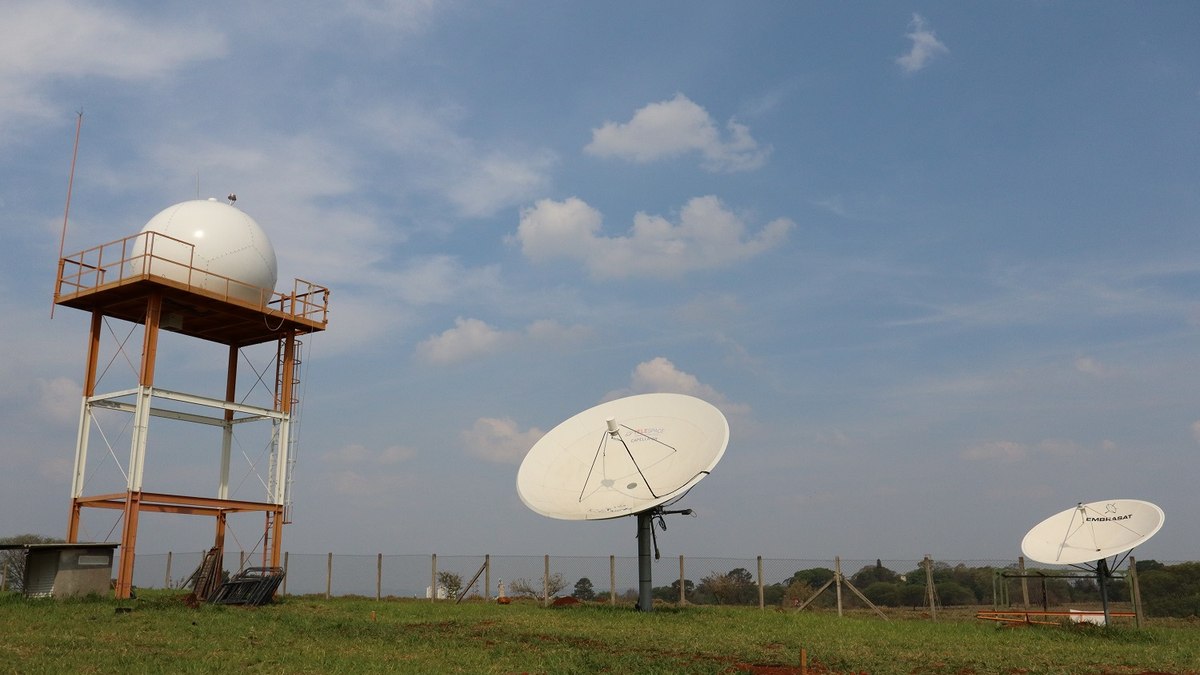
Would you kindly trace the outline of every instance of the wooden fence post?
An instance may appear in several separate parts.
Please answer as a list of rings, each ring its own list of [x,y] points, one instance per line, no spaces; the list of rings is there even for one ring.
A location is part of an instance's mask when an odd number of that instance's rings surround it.
[[[430,597],[431,603],[436,601],[437,591],[437,555],[432,553],[431,572]]]
[[[165,578],[164,585],[164,589],[171,589],[171,574],[172,552],[168,551],[167,556]]]
[[[839,618],[843,616],[842,585],[842,576],[840,560],[840,556],[835,556],[835,569],[836,597],[838,613]]]
[[[490,554],[485,554],[485,559],[484,563],[485,569],[485,576],[483,597],[485,601],[490,601]]]
[[[763,577],[763,566],[762,557],[760,554],[757,559],[758,602],[760,610],[765,609],[765,601]]]
[[[931,556],[927,555],[923,559],[923,564],[926,574],[926,598],[930,607],[931,617],[933,621],[937,621],[936,610],[937,600],[936,587],[933,580]]]
[[[999,580],[1002,578],[999,571],[993,568],[992,573],[992,584],[993,606],[993,610],[999,610],[1000,607],[998,590],[999,588]]]
[[[1028,580],[1026,576],[1025,560],[1023,555],[1018,557],[1018,569],[1021,579],[1022,596],[1023,610],[1028,611],[1030,607],[1029,602],[1029,593]]]
[[[549,606],[549,587],[550,565],[550,557],[547,553],[544,557],[543,600],[544,606]]]
[[[615,606],[617,595],[616,590],[615,559],[615,555],[610,555],[610,605]]]
[[[679,605],[682,606],[686,603],[685,584],[686,586],[685,569],[685,562],[684,555],[679,555],[679,570],[680,574],[679,579]]]
[[[283,555],[283,565],[284,575],[281,588],[281,594],[286,596],[287,592],[286,589],[287,579],[288,561],[289,553],[285,551]]]
[[[327,558],[327,579],[325,596],[328,600],[331,596],[332,573],[333,565],[333,553],[329,551]]]
[[[1144,618],[1140,593],[1140,588],[1137,575],[1136,560],[1132,555],[1128,559],[1128,573],[1130,588],[1130,592],[1134,610],[1135,628],[1141,629]]]
[[[376,599],[377,601],[381,600],[382,578],[382,564],[383,558],[382,553],[377,553],[377,568],[376,591]]]

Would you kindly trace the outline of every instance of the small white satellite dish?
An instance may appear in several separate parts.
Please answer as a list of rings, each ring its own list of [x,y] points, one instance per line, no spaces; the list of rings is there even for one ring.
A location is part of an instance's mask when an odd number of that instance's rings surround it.
[[[729,426],[723,414],[714,406],[698,398],[680,394],[656,393],[631,396],[601,404],[568,418],[540,439],[528,452],[517,474],[517,490],[522,502],[532,510],[544,516],[568,520],[597,520],[636,515],[638,524],[639,590],[638,610],[652,610],[651,548],[658,557],[653,525],[655,518],[664,530],[663,514],[693,514],[690,509],[670,511],[665,508],[679,500],[714,468],[725,452],[729,439]]]
[[[1025,557],[1047,564],[1077,565],[1097,561],[1129,551],[1158,532],[1164,521],[1164,513],[1156,504],[1139,500],[1120,499],[1082,503],[1049,517],[1032,528],[1023,539],[1021,547]]]
[[[653,509],[679,497],[705,477],[720,460],[729,441],[729,427],[723,414],[714,406],[698,398],[680,394],[656,393],[631,396],[601,404],[568,418],[541,438],[528,452],[518,472],[517,487],[520,498],[531,510],[548,517],[570,520],[595,520],[621,517]]]

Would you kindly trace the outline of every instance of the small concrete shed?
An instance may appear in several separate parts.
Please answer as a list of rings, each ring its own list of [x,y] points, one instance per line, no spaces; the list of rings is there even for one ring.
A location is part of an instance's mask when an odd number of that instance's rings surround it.
[[[27,597],[50,597],[59,598],[92,594],[102,595],[110,593],[114,552],[119,543],[53,543],[49,544],[10,544],[0,545],[0,549],[25,549],[26,555],[23,583],[24,593]]]

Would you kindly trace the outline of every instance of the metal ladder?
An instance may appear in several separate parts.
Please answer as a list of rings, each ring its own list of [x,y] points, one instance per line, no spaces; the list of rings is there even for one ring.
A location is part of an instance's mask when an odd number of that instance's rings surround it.
[[[287,463],[284,475],[284,497],[283,524],[290,524],[293,502],[292,489],[298,444],[301,400],[298,393],[301,380],[301,372],[303,345],[302,341],[296,339],[292,374],[290,410],[291,426],[288,442]],[[286,338],[278,340],[277,350],[274,401],[276,409],[283,409],[280,397],[284,389],[284,353]],[[277,463],[279,459],[279,453],[272,452],[270,456],[269,469],[268,493],[272,495],[276,492]],[[270,540],[273,529],[275,513],[267,512],[263,543],[264,557],[270,549]]]

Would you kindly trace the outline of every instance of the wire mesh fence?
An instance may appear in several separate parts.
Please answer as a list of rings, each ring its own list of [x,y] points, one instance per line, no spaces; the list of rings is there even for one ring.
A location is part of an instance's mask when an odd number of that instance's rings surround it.
[[[828,609],[885,607],[917,609],[953,606],[1047,608],[1101,600],[1095,574],[1068,566],[1026,565],[1023,559],[956,560],[724,557],[677,557],[656,559],[651,566],[655,602],[734,605],[767,607]],[[284,553],[286,575],[281,594],[446,600],[527,597],[548,603],[557,596],[612,603],[633,603],[638,599],[639,569],[637,557],[606,556],[406,555],[310,553]],[[138,588],[182,588],[203,559],[201,551],[138,555],[134,583]],[[1133,599],[1125,573],[1118,573],[1105,588],[1109,600],[1124,609]],[[224,568],[228,574],[260,563],[251,556],[226,552]]]

